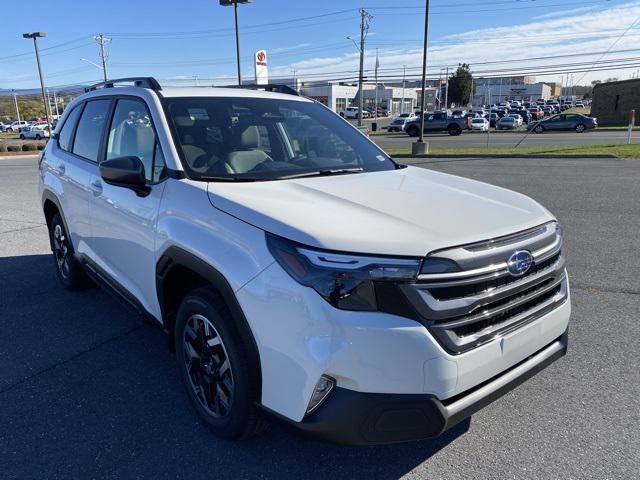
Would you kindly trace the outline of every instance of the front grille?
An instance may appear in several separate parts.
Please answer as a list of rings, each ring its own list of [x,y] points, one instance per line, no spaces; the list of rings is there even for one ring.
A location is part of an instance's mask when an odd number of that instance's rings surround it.
[[[514,297],[488,305],[489,310],[495,308],[501,304],[505,304],[521,298],[534,297],[523,303],[486,318],[473,323],[469,323],[452,329],[453,333],[460,337],[465,337],[482,331],[502,323],[511,317],[519,315],[545,302],[556,295],[561,289],[561,284],[556,284],[552,289],[544,290],[548,285],[553,282],[553,279],[549,279],[540,286],[529,289]],[[541,295],[535,296],[536,291],[543,291]]]
[[[558,252],[550,258],[533,265],[524,277],[503,276],[494,278],[495,279],[465,285],[435,288],[431,289],[431,293],[437,300],[449,300],[484,293],[488,293],[495,289],[520,281],[524,278],[534,275],[547,268],[553,265],[558,261],[561,254]]]
[[[459,272],[420,275],[418,283],[401,287],[403,291],[425,325],[444,348],[455,355],[476,347],[523,326],[556,308],[568,298],[568,290],[560,232],[555,221],[523,232],[470,245],[441,250],[435,256],[453,261],[461,267]],[[533,264],[523,276],[513,276],[508,271],[507,260],[515,250],[527,250],[533,255]]]

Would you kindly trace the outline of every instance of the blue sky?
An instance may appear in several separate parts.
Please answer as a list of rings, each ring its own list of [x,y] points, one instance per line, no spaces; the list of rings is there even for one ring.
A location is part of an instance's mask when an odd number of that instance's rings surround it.
[[[113,38],[108,47],[109,76],[154,75],[164,83],[193,84],[197,75],[199,83],[233,83],[235,72],[235,44],[233,32],[233,9],[220,7],[217,0],[148,1],[114,0],[96,2],[58,1],[36,13],[25,13],[24,2],[4,2],[0,38],[0,88],[32,88],[38,86],[31,42],[22,38],[22,32],[38,30],[48,32],[40,43],[46,83],[52,86],[99,80],[101,71],[79,59],[98,62],[98,47],[90,35],[102,32]],[[431,76],[437,76],[444,66],[454,67],[460,62],[470,63],[475,71],[490,74],[531,71],[544,80],[560,80],[564,72],[563,65],[600,61],[609,71],[574,72],[573,81],[584,84],[594,79],[611,77],[630,78],[640,67],[640,48],[636,50],[640,36],[640,0],[431,0],[429,64]],[[358,55],[355,47],[346,37],[359,35],[358,7],[364,7],[373,14],[366,48],[366,66],[371,69],[375,61],[375,48],[379,50],[381,74],[400,75],[405,64],[410,74],[417,74],[420,67],[424,0],[326,0],[322,2],[283,0],[254,0],[251,4],[239,6],[244,75],[253,75],[252,53],[262,47],[268,51],[271,76],[290,76],[294,68],[301,78],[351,78],[357,69]],[[615,59],[623,59],[635,68],[619,69]],[[567,69],[581,70],[586,67],[567,65]],[[517,62],[511,60],[537,59]]]

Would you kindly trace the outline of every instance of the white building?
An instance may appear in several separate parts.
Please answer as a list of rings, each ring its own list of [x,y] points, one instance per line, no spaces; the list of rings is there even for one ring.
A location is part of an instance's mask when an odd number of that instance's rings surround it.
[[[506,85],[475,85],[473,100],[473,105],[493,104],[511,100],[527,101],[534,102],[539,99],[547,100],[552,97],[551,87],[545,83],[539,82],[537,83],[526,83]]]
[[[376,92],[375,85],[364,84],[364,106],[374,108],[377,94],[378,108],[388,111],[392,117],[402,112],[411,112],[416,107],[417,97],[415,89],[387,86],[379,84]],[[348,85],[336,83],[321,85],[305,85],[304,80],[300,88],[301,94],[314,99],[326,105],[334,111],[339,112],[348,106],[356,106],[358,89],[357,85]],[[404,107],[401,105],[404,99]]]

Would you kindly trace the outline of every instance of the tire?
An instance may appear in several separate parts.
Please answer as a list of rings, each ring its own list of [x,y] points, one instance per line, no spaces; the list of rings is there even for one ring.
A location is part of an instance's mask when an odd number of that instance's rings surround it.
[[[250,364],[249,355],[242,341],[238,328],[222,298],[211,287],[203,287],[193,291],[185,297],[178,311],[175,328],[176,356],[182,380],[192,405],[214,434],[223,438],[237,440],[247,438],[263,430],[266,424],[261,411],[256,405],[260,400],[258,391],[259,375],[258,366]]]
[[[22,140],[25,140],[25,138],[24,134],[20,134],[19,138]]]
[[[37,140],[41,140],[42,137],[40,135],[36,135],[35,138]]]
[[[583,133],[587,130],[586,129],[585,125],[581,124],[577,124],[579,125],[576,125],[575,130],[578,133]]]
[[[340,112],[339,114],[343,119],[345,116],[343,112]]]
[[[53,253],[53,259],[56,269],[57,277],[65,289],[72,291],[79,290],[87,286],[89,283],[88,279],[82,267],[75,257],[73,247],[60,213],[55,213],[52,218],[49,227],[50,242]]]
[[[419,128],[413,124],[406,129],[407,134],[412,137],[418,137],[419,135]]]
[[[535,133],[540,134],[544,132],[545,130],[544,126],[540,125],[537,125],[533,130]]]
[[[457,126],[452,126],[448,128],[448,132],[450,136],[457,136],[461,134],[462,132],[461,128]]]

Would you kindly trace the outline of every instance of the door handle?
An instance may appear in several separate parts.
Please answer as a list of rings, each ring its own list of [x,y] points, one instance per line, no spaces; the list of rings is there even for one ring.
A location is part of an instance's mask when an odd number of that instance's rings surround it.
[[[57,170],[60,174],[64,174],[66,170],[66,167],[64,163],[61,163],[57,165]]]
[[[98,180],[96,180],[91,183],[91,189],[93,190],[94,194],[95,195],[99,195],[102,193],[103,189],[102,183]]]

